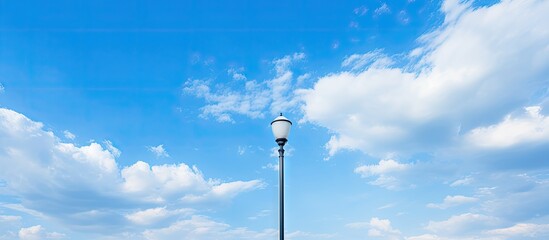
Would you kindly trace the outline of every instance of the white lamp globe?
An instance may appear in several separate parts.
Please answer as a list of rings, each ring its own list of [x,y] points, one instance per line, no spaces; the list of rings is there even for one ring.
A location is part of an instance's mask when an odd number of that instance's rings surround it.
[[[292,123],[290,120],[285,117],[282,114],[273,120],[271,124],[273,134],[275,138],[275,140],[285,140],[287,141]]]

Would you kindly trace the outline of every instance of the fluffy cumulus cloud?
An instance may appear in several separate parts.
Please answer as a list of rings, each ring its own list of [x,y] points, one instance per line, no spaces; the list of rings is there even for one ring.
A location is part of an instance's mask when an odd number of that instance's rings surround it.
[[[419,38],[419,46],[408,54],[389,56],[378,50],[363,54],[351,55],[344,60],[342,66],[349,69],[328,74],[317,81],[313,88],[302,91],[304,120],[326,127],[335,133],[326,146],[332,155],[342,149],[355,149],[380,156],[390,153],[405,153],[435,150],[465,141],[477,147],[505,147],[524,142],[539,142],[548,140],[546,118],[537,107],[528,107],[526,116],[510,117],[499,123],[505,116],[538,102],[544,101],[545,96],[540,96],[539,89],[546,89],[549,85],[549,32],[544,23],[549,21],[549,1],[503,1],[488,7],[474,8],[468,3],[457,1],[445,1],[441,7],[446,19],[441,27]],[[411,60],[403,66],[393,66],[391,62],[401,62],[404,55],[410,56]],[[500,140],[505,137],[518,137],[513,140]]]
[[[21,228],[19,232],[19,238],[23,240],[38,240],[42,239],[42,227],[41,225],[38,225],[34,226],[25,228]]]
[[[402,239],[400,230],[394,229],[391,225],[391,221],[387,219],[380,219],[376,217],[372,217],[369,222],[357,222],[346,224],[346,228],[357,229],[368,229],[367,235],[370,237],[385,239],[389,240],[393,240]]]
[[[356,168],[355,168],[354,172],[360,175],[364,178],[372,177],[373,176],[377,178],[369,183],[373,185],[376,185],[390,189],[396,189],[402,186],[402,182],[396,177],[401,173],[411,168],[413,164],[403,164],[391,159],[381,160],[378,164],[368,165],[362,165]]]
[[[29,227],[21,228],[18,233],[18,236],[20,240],[33,240],[52,239],[60,239],[65,238],[65,234],[54,232],[46,232],[44,228],[40,225],[37,225]]]
[[[493,125],[473,129],[467,136],[467,140],[471,142],[474,145],[486,148],[505,148],[520,144],[543,143],[549,141],[549,116],[545,116],[540,113],[542,107],[538,106],[525,107],[525,113],[521,116],[516,117],[509,115],[506,116],[503,121]]]
[[[206,179],[196,166],[189,166],[183,163],[175,164],[153,165],[140,161],[120,169],[116,160],[120,153],[108,140],[102,144],[93,142],[83,146],[63,142],[51,132],[43,129],[43,124],[31,120],[23,115],[12,110],[0,108],[0,165],[9,167],[0,168],[0,179],[5,183],[1,193],[11,195],[16,202],[4,203],[0,207],[41,219],[55,220],[77,229],[98,232],[121,231],[130,224],[141,225],[152,225],[167,219],[181,219],[195,212],[183,206],[190,206],[186,198],[192,198],[194,204],[203,201],[223,201],[231,199],[241,193],[262,187],[265,183],[259,180],[226,182],[212,179]],[[19,230],[19,236],[23,239],[36,239],[53,238],[58,235],[43,230],[43,226],[38,225]],[[22,217],[9,215],[0,215],[0,222],[18,222]]]
[[[264,117],[266,111],[273,114],[294,109],[299,104],[299,99],[292,88],[296,83],[304,81],[308,76],[295,79],[292,65],[305,59],[305,53],[295,53],[272,61],[273,69],[275,74],[274,78],[263,81],[249,80],[242,74],[243,69],[230,69],[228,73],[236,80],[241,81],[243,85],[241,90],[236,90],[223,86],[215,86],[212,90],[212,82],[207,80],[190,79],[184,83],[183,92],[203,99],[208,103],[201,110],[200,116],[206,118],[211,116],[220,122],[234,122],[233,115],[236,114],[247,116],[251,118],[260,118]]]

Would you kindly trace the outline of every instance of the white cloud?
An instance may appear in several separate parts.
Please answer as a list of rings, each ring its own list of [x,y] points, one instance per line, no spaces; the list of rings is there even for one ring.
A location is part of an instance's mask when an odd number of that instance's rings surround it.
[[[364,229],[369,227],[370,225],[370,223],[368,222],[351,222],[353,223],[349,223],[345,225],[345,227],[353,229]]]
[[[259,218],[265,217],[270,215],[271,211],[272,210],[261,210],[260,212],[253,216],[249,217],[248,218],[248,219],[253,220],[257,220]]]
[[[117,170],[117,166],[115,160],[114,161],[115,154],[103,148],[100,144],[96,143],[92,143],[88,146],[78,147],[72,144],[68,143],[60,143],[56,145],[58,152],[69,156],[73,159],[93,166],[97,168],[101,171],[112,173]]]
[[[245,115],[251,118],[262,118],[269,109],[272,114],[291,111],[297,106],[299,100],[293,90],[293,72],[291,68],[294,63],[302,61],[306,58],[304,53],[295,53],[272,61],[275,74],[274,78],[259,83],[254,80],[244,82],[243,90],[234,90],[221,86],[212,90],[210,81],[190,79],[184,83],[183,92],[202,98],[206,101],[207,105],[201,108],[202,112],[200,116],[206,118],[213,115],[218,122],[234,122],[232,115],[235,114]]]
[[[519,223],[510,227],[504,228],[495,229],[486,231],[485,234],[489,235],[507,237],[505,238],[514,237],[523,237],[534,238],[549,237],[549,224],[543,224],[523,223]]]
[[[379,49],[374,51],[363,54],[354,54],[345,58],[341,65],[341,66],[345,68],[349,68],[354,71],[357,70],[363,70],[367,67],[372,68],[385,68],[390,66],[394,63],[392,59],[381,52],[383,51]]]
[[[387,188],[393,190],[399,188],[402,184],[397,177],[393,176],[401,172],[408,170],[413,164],[401,164],[396,161],[391,159],[386,160],[380,160],[378,164],[370,165],[363,165],[355,168],[354,172],[361,175],[364,178],[372,176],[376,176],[378,178],[368,183],[375,185]]]
[[[306,73],[304,74],[303,74],[297,77],[297,81],[296,85],[298,86],[303,84],[303,82],[311,77],[311,74],[310,73]]]
[[[210,115],[214,117],[220,122],[235,122],[230,115],[234,113],[244,115],[253,118],[259,118],[264,116],[263,110],[267,107],[270,101],[269,91],[265,90],[263,85],[257,84],[254,80],[245,82],[245,92],[238,92],[227,89],[223,89],[216,92],[212,92],[208,81],[198,80],[188,80],[185,84],[183,91],[204,99],[208,104],[201,108],[202,112],[200,116],[206,118]]]
[[[430,151],[453,145],[460,141],[468,131],[497,121],[519,107],[531,105],[531,101],[540,101],[535,98],[537,90],[549,87],[545,76],[549,75],[549,32],[543,22],[549,22],[549,3],[545,1],[503,1],[484,8],[473,8],[458,1],[448,1],[443,4],[443,12],[446,17],[445,22],[440,28],[419,38],[419,52],[413,50],[408,54],[386,56],[396,62],[407,60],[410,54],[418,55],[405,66],[397,67],[386,64],[373,64],[372,57],[382,54],[379,50],[347,57],[341,66],[352,70],[331,73],[319,78],[313,88],[300,91],[303,101],[304,120],[328,128],[335,135],[326,145],[331,155],[342,149],[357,149],[376,156],[383,156],[389,153],[405,153]]]
[[[518,117],[507,115],[502,122],[486,127],[481,127],[473,129],[467,136],[467,140],[472,144],[484,148],[504,148],[523,143],[548,142],[549,140],[549,116],[545,116],[540,113],[541,107],[537,106],[525,107],[525,115]]]
[[[238,153],[239,155],[243,155],[247,152],[245,151],[250,147],[244,146],[238,146],[237,154]]]
[[[352,21],[349,23],[349,27],[351,28],[355,28],[356,29],[360,27],[358,22],[354,21]]]
[[[66,238],[66,234],[55,232],[49,232],[47,233],[46,234],[46,239],[62,239]]]
[[[406,237],[405,240],[498,240],[521,239],[544,239],[549,236],[549,224],[519,223],[506,228],[499,228],[479,231],[484,228],[487,228],[489,224],[481,223],[482,227],[468,226],[476,230],[467,234],[463,232],[441,233],[443,235],[425,234],[416,236]]]
[[[435,235],[429,234],[425,234],[421,235],[408,237],[404,238],[407,240],[441,240],[443,239]]]
[[[43,229],[41,225],[35,225],[37,226],[33,226],[25,228],[21,228],[18,235],[19,235],[19,239],[24,240],[39,240],[43,238]]]
[[[0,222],[14,222],[22,220],[20,216],[4,215],[0,215]]]
[[[408,14],[405,10],[401,10],[398,15],[398,18],[401,23],[405,25],[409,23],[410,22],[410,18]]]
[[[20,204],[11,204],[7,203],[9,204],[1,204],[0,206],[4,207],[5,208],[14,210],[19,212],[29,214],[27,215],[33,216],[37,218],[45,218],[45,215],[37,211],[30,209],[27,208]]]
[[[375,217],[370,220],[369,224],[370,228],[368,231],[368,236],[373,237],[379,237],[381,238],[390,240],[395,239],[401,239],[400,235],[401,235],[400,231],[393,228],[392,229],[391,222],[387,219],[380,219]]]
[[[279,171],[279,167],[278,163],[268,163],[268,164],[262,167],[262,169],[271,169],[275,171]]]
[[[386,3],[382,3],[382,5],[376,9],[375,8],[374,15],[375,16],[379,16],[385,14],[392,12],[391,11],[387,4]]]
[[[497,218],[480,214],[468,213],[457,215],[453,216],[446,220],[437,222],[435,221],[429,221],[429,222],[425,229],[443,236],[452,236],[474,234],[478,234],[482,230],[489,229],[499,224],[500,220]]]
[[[25,228],[21,228],[18,233],[18,236],[20,240],[33,240],[52,239],[60,239],[65,238],[66,235],[61,233],[55,232],[45,232],[45,229],[40,225],[37,225]]]
[[[190,194],[183,197],[182,200],[186,202],[196,202],[216,200],[225,199],[229,199],[234,197],[239,193],[262,188],[266,185],[263,181],[257,180],[252,180],[250,181],[237,181],[225,183],[218,184],[211,187],[210,191],[201,195]]]
[[[161,144],[157,146],[151,146],[147,147],[148,150],[155,154],[157,158],[164,157],[169,157],[169,155],[165,149],[164,150],[163,144]]]
[[[359,16],[363,16],[364,15],[368,12],[368,8],[365,6],[361,6],[356,8],[353,10],[353,13]]]
[[[471,6],[471,2],[469,1],[451,0],[447,0],[443,2],[441,9],[445,14],[445,23],[448,24],[455,22],[462,14],[467,12]]]
[[[119,157],[121,155],[121,151],[117,148],[113,146],[112,142],[108,140],[105,140],[104,142],[105,146],[109,152],[111,152],[114,157]]]
[[[184,201],[189,202],[224,200],[230,199],[242,192],[253,190],[263,187],[265,183],[259,180],[243,181],[238,181],[222,183],[216,181],[204,179],[202,174],[195,165],[192,168],[183,163],[176,165],[167,165],[150,166],[145,162],[139,161],[133,165],[122,169],[121,174],[124,181],[122,186],[125,192],[144,197],[145,200],[153,202],[164,202],[168,199],[176,199],[180,198]]]
[[[68,130],[64,130],[66,131],[63,131],[63,133],[65,137],[66,138],[70,140],[74,140],[76,137],[76,135],[75,135],[69,131]]]
[[[227,72],[229,76],[230,76],[235,80],[245,80],[248,78],[242,73],[244,70],[244,68],[239,68],[237,69],[233,68],[229,68]]]
[[[189,215],[195,212],[195,210],[187,208],[173,210],[169,210],[164,207],[151,208],[146,210],[138,211],[126,215],[126,218],[132,222],[141,225],[149,225],[165,219],[169,217],[174,215],[183,216]]]
[[[286,233],[284,237],[290,240],[295,238],[300,239],[327,239],[332,238],[336,235],[332,234],[320,234],[307,232],[301,231],[296,231],[292,232]]]
[[[221,239],[233,240],[242,239],[258,239],[274,238],[279,233],[273,229],[267,229],[260,232],[253,231],[246,228],[233,228],[227,224],[214,221],[207,217],[195,215],[188,219],[178,221],[168,227],[151,230],[146,230],[143,234],[144,238],[148,240],[168,240],[175,239],[179,240],[183,236],[188,239],[200,240]]]
[[[354,171],[364,177],[375,175],[380,175],[395,172],[407,170],[410,166],[410,164],[403,164],[399,163],[394,160],[390,159],[386,159],[388,160],[380,160],[378,164],[376,165],[365,165],[357,167]]]
[[[450,184],[451,187],[464,186],[471,184],[474,180],[472,177],[464,177],[466,178],[459,179],[455,181]]]
[[[296,149],[288,145],[286,145],[284,150],[284,155],[285,157],[289,157],[293,156],[293,153],[295,150]],[[278,153],[279,147],[272,147],[270,157],[273,157],[278,158],[279,156],[279,151]]]
[[[338,41],[334,41],[331,46],[333,50],[334,49],[338,49],[340,46],[340,42]]]
[[[523,222],[526,220],[539,217],[540,214],[549,212],[549,205],[544,203],[549,202],[549,182],[546,175],[537,176],[529,174],[521,174],[517,175],[511,174],[493,174],[490,185],[494,187],[485,187],[477,190],[477,195],[482,196],[483,201],[480,204],[480,210],[489,215],[508,220],[512,222]]]
[[[446,209],[451,207],[458,206],[464,204],[477,202],[479,199],[472,197],[468,197],[460,195],[457,195],[453,196],[446,196],[443,201],[443,202],[439,204],[431,203],[427,204],[427,207],[431,208]]]
[[[305,59],[305,53],[294,53],[294,54],[286,56],[282,58],[274,60],[273,62],[275,66],[276,74],[275,78],[271,79],[268,83],[272,94],[271,113],[276,114],[282,112],[286,112],[296,106],[299,100],[294,96],[294,92],[292,90],[292,85],[293,72],[290,68],[291,64],[301,61]]]
[[[156,213],[162,216],[163,210],[159,209],[141,212],[140,206],[152,206],[156,204],[169,205],[166,209],[168,215],[180,207],[170,207],[170,204],[184,204],[180,199],[186,196],[200,196],[196,201],[222,201],[231,199],[243,192],[259,188],[265,184],[260,180],[225,182],[218,180],[206,179],[196,166],[190,167],[183,163],[176,164],[152,165],[139,161],[120,170],[115,159],[120,155],[120,150],[116,149],[109,141],[105,141],[104,146],[95,142],[80,147],[70,143],[64,143],[50,131],[43,130],[43,124],[29,119],[23,115],[11,110],[0,108],[0,161],[0,165],[11,168],[0,168],[0,177],[5,183],[2,190],[10,194],[16,202],[1,204],[2,207],[29,214],[39,219],[57,220],[76,227],[84,226],[97,232],[116,229],[128,220],[128,212],[135,213],[129,217],[137,222],[140,216]],[[41,226],[22,230],[21,235],[28,236],[40,232]],[[44,233],[43,237],[54,237],[55,233]],[[5,216],[5,221],[14,218]]]
[[[356,229],[368,229],[368,236],[373,237],[387,239],[391,240],[394,239],[401,239],[401,233],[399,230],[392,228],[390,220],[386,219],[380,219],[376,217],[372,217],[369,222],[357,222],[349,223],[345,225],[347,228]]]

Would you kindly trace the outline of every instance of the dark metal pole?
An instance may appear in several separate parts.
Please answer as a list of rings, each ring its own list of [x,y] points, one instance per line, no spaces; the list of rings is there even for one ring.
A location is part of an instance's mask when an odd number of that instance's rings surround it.
[[[277,139],[277,142],[280,147],[278,151],[279,153],[279,187],[280,191],[279,196],[280,198],[279,203],[280,201],[280,206],[279,210],[280,212],[279,221],[280,219],[279,228],[279,232],[280,240],[284,240],[284,150],[283,146],[284,146],[287,140],[285,139]]]

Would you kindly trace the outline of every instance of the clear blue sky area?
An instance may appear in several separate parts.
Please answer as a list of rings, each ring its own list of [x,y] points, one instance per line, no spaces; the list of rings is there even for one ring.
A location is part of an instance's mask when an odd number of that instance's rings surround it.
[[[549,239],[549,30],[549,0],[462,1],[456,0],[348,1],[56,1],[0,1],[0,239],[278,239],[278,158],[269,123],[281,112],[293,122],[286,153],[286,239],[389,239],[416,240],[439,239]]]

